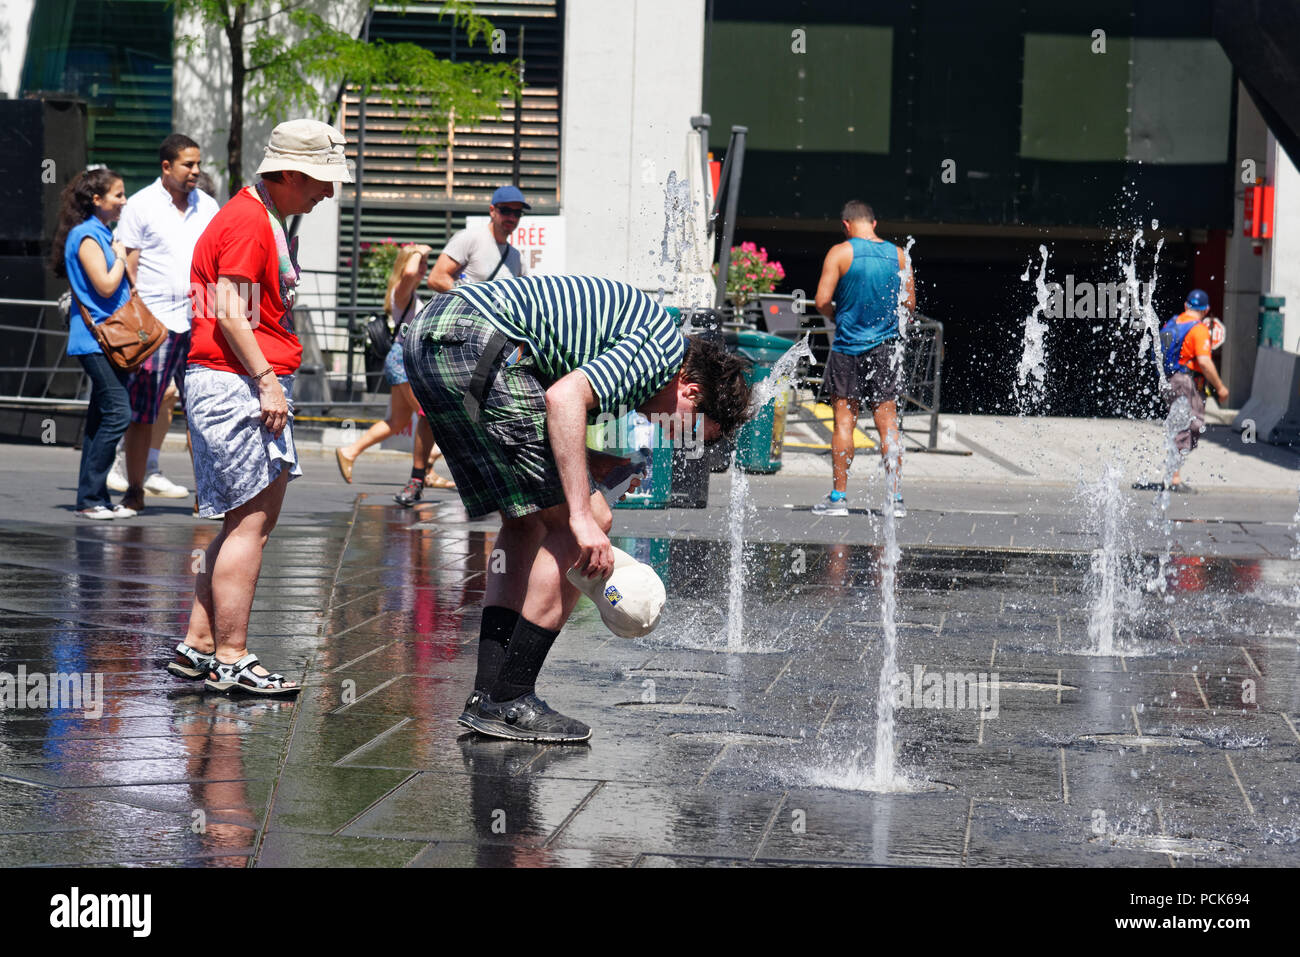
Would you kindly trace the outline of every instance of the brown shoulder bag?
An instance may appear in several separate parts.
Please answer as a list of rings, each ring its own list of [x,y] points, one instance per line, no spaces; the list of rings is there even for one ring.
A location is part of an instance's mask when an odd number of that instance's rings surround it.
[[[168,330],[150,311],[133,286],[129,300],[100,324],[93,323],[83,304],[77,302],[84,322],[108,359],[115,367],[124,371],[132,371],[142,364],[161,346],[168,336]]]

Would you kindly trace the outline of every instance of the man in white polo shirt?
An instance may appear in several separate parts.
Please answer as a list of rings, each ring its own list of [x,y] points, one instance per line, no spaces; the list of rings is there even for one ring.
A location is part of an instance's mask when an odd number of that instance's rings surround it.
[[[183,398],[184,375],[190,340],[190,263],[196,241],[220,208],[212,197],[196,187],[202,157],[198,144],[184,134],[171,134],[160,146],[161,176],[129,199],[115,233],[127,250],[127,271],[147,306],[169,331],[168,340],[129,379],[128,386],[133,420],[122,442],[125,475],[110,474],[110,488],[123,483],[129,508],[143,509],[144,492],[165,497],[184,497],[190,492],[166,478],[159,469],[158,452],[167,433],[177,393]],[[168,391],[173,381],[177,387],[174,394]]]

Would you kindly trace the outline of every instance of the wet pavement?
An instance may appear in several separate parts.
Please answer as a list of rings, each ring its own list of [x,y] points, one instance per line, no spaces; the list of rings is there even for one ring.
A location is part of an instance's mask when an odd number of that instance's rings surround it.
[[[657,566],[669,589],[663,624],[645,640],[613,639],[585,600],[559,639],[538,684],[543,698],[594,727],[588,746],[547,746],[478,739],[454,724],[474,677],[479,605],[493,545],[493,522],[468,523],[456,500],[444,494],[410,512],[340,487],[315,508],[307,482],[291,486],[286,517],[270,539],[249,640],[269,667],[306,679],[297,703],[214,696],[161,670],[189,615],[193,559],[219,527],[162,511],[152,521],[92,523],[49,515],[0,517],[0,671],[102,675],[103,715],[33,703],[0,711],[0,859],[12,865],[149,863],[194,866],[735,866],[801,863],[963,866],[1295,865],[1300,854],[1300,566],[1285,550],[1291,531],[1279,517],[1232,519],[1178,541],[1170,595],[1137,593],[1118,620],[1119,654],[1096,656],[1088,629],[1091,537],[1079,518],[1064,535],[1069,508],[983,519],[943,489],[918,490],[900,527],[898,668],[918,687],[897,713],[898,765],[913,783],[909,793],[872,793],[870,785],[881,653],[879,517],[818,520],[757,480],[747,553],[744,647],[727,649],[725,510],[618,512],[615,543]],[[1039,523],[1028,539],[1007,543],[1012,519]]]

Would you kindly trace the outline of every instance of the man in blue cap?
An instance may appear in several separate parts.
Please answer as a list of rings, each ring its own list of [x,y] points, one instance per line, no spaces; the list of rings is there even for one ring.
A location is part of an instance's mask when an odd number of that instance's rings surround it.
[[[452,237],[427,278],[429,288],[441,293],[449,292],[457,283],[473,283],[528,276],[528,270],[518,250],[509,243],[509,237],[518,226],[523,212],[531,208],[518,188],[512,185],[499,188],[494,192],[489,209],[490,222],[487,228],[478,227],[461,230]]]

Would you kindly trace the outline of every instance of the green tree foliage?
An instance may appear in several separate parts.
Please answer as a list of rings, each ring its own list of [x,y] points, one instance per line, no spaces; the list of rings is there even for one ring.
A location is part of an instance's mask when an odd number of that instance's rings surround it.
[[[499,117],[501,98],[515,94],[520,86],[516,66],[508,63],[452,62],[440,59],[426,49],[410,43],[365,42],[337,29],[314,10],[322,0],[171,0],[177,14],[194,14],[204,27],[221,29],[231,67],[231,103],[227,161],[231,194],[242,186],[242,144],[245,113],[278,122],[296,115],[321,116],[334,106],[333,93],[345,82],[359,88],[363,96],[375,91],[414,115],[405,132],[421,139],[420,152],[431,152],[433,136],[448,125],[449,117]],[[439,18],[451,16],[457,29],[463,30],[471,46],[480,39],[485,46],[492,41],[492,23],[476,13],[470,0],[448,0],[440,7]],[[204,46],[203,37],[187,36],[177,38],[190,55]]]

